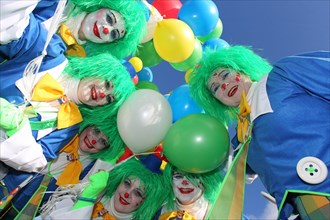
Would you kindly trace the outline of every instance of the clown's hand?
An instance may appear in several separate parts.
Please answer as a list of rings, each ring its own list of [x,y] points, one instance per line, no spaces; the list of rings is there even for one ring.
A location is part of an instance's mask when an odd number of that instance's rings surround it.
[[[73,208],[74,210],[88,206],[94,205],[95,202],[98,197],[102,191],[104,191],[107,185],[109,176],[109,172],[104,171],[100,171],[100,172],[94,174],[89,177],[90,183],[83,191],[81,195],[77,198],[78,200],[74,206]]]
[[[2,98],[0,98],[0,127],[5,130],[7,135],[10,136],[14,134],[18,130],[22,127],[24,116],[23,112],[13,104]]]

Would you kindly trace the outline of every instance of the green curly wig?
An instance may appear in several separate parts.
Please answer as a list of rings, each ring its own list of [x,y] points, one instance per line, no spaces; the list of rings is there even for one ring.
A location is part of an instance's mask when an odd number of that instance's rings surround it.
[[[99,128],[108,138],[111,147],[92,155],[96,159],[111,160],[121,152],[125,146],[121,138],[117,129],[117,113],[119,108],[129,95],[135,91],[135,88],[130,76],[125,67],[121,64],[119,60],[115,58],[110,54],[105,53],[89,57],[68,57],[69,62],[64,71],[64,74],[67,74],[79,79],[87,77],[96,77],[101,79],[110,81],[114,86],[113,91],[115,99],[112,103],[102,106],[88,106],[84,104],[80,104],[79,107],[81,113],[83,117],[83,121],[80,127],[80,132],[88,126],[93,125]]]
[[[212,95],[208,88],[208,82],[214,71],[215,70],[220,67],[235,70],[250,77],[252,81],[258,81],[272,69],[271,65],[264,59],[252,51],[249,47],[243,46],[231,46],[217,51],[207,50],[204,55],[199,67],[194,69],[190,76],[190,80],[189,82],[191,94],[195,99],[203,108],[205,112],[215,117],[219,120],[227,124],[229,124],[237,118],[235,116],[239,109],[238,107],[229,107],[223,104]]]
[[[69,62],[64,71],[65,73],[70,75],[78,79],[81,79],[87,77],[92,77],[110,81],[114,87],[113,89],[114,99],[112,103],[106,105],[100,106],[89,106],[84,104],[80,104],[79,108],[85,120],[89,119],[92,124],[101,124],[105,122],[110,117],[116,117],[119,108],[129,95],[130,95],[136,90],[130,76],[125,67],[115,58],[110,54],[105,53],[89,57],[68,57]]]
[[[143,182],[145,186],[145,198],[139,207],[134,213],[134,219],[139,219],[143,220],[148,219],[152,219],[156,212],[161,206],[167,197],[169,190],[170,192],[171,187],[169,183],[164,181],[164,177],[162,174],[158,174],[154,173],[146,168],[142,164],[139,160],[134,157],[124,162],[110,171],[109,176],[107,190],[106,194],[111,197],[114,193],[121,182],[131,176],[139,178]]]
[[[107,118],[106,122],[101,123],[97,124],[89,117],[84,117],[83,121],[80,125],[80,129],[79,133],[80,133],[85,129],[88,127],[93,126],[97,127],[108,139],[109,147],[106,148],[96,153],[90,154],[91,158],[95,159],[100,159],[104,161],[110,161],[121,155],[124,151],[125,144],[121,138],[117,129],[117,124],[116,119],[115,117],[111,117]]]
[[[165,168],[164,173],[164,174],[166,181],[171,183],[171,186],[173,180],[172,176],[174,171],[177,171],[183,174],[193,185],[197,186],[198,184],[198,178],[204,186],[204,190],[203,195],[206,200],[210,203],[212,203],[215,201],[217,194],[217,190],[222,182],[223,180],[223,176],[220,172],[218,168],[212,171],[206,173],[196,174],[184,172],[178,169],[169,163],[168,162]],[[174,192],[171,188],[167,202],[167,207],[172,210],[175,208],[175,197]]]
[[[97,54],[106,52],[111,53],[114,57],[115,55],[118,59],[122,59],[132,54],[136,51],[138,45],[146,33],[146,19],[144,10],[146,10],[146,8],[139,5],[139,1],[135,0],[69,0],[78,7],[78,11],[93,12],[99,9],[104,8],[108,8],[115,11],[119,12],[122,16],[125,21],[126,31],[124,37],[116,41],[107,44],[103,44],[87,41],[84,45],[86,52],[89,56]],[[75,17],[75,14],[70,15]]]

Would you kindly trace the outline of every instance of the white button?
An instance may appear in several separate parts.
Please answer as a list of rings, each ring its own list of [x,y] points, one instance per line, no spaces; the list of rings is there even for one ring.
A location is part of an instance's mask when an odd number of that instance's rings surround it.
[[[315,157],[303,157],[297,164],[296,169],[299,177],[304,181],[311,184],[318,184],[324,181],[326,178],[328,174],[328,170],[324,162],[319,159]]]

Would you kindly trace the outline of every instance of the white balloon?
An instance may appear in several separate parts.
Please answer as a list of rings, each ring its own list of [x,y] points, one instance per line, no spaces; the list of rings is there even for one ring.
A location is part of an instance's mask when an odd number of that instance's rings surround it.
[[[150,41],[152,38],[153,40],[154,33],[158,22],[162,20],[163,20],[163,18],[157,9],[146,1],[143,1],[143,2],[149,10],[150,12],[150,16],[148,21],[147,22],[147,32],[143,39],[141,40],[140,44]]]
[[[117,125],[119,133],[125,144],[135,153],[140,153],[149,150],[159,144],[164,138],[172,123],[172,113],[170,105],[164,96],[158,92],[148,89],[140,89],[131,94],[119,109],[117,117]]]

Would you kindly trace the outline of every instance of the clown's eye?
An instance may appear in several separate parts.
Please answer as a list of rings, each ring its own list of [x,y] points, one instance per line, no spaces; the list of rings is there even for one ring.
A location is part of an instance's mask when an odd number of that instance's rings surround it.
[[[118,29],[115,29],[111,31],[110,34],[111,38],[114,40],[115,40],[119,39],[120,35],[120,34]]]
[[[101,144],[105,147],[108,147],[109,145],[107,141],[108,140],[106,140],[103,138],[102,138],[99,140]]]
[[[229,74],[229,72],[225,72],[222,76],[222,80],[225,80]]]
[[[101,133],[101,130],[99,128],[95,127],[94,128],[94,134],[97,135]]]
[[[212,93],[212,94],[216,94],[216,93],[220,86],[220,84],[216,83],[217,84],[212,84],[211,89],[210,89]]]
[[[136,189],[135,194],[136,196],[142,198],[143,197],[143,193],[140,189]]]
[[[108,22],[111,26],[114,25],[115,21],[114,15],[112,12],[111,14],[107,14],[106,17],[107,24]]]
[[[128,188],[131,186],[131,181],[129,179],[125,179],[127,180],[124,180],[124,186]]]
[[[114,96],[110,94],[106,96],[107,103],[112,103],[114,100]]]
[[[178,180],[183,179],[184,176],[182,174],[178,173],[174,173],[173,175],[173,179],[174,179]]]
[[[105,87],[107,90],[113,87],[111,83],[111,82],[106,80],[105,83]]]

